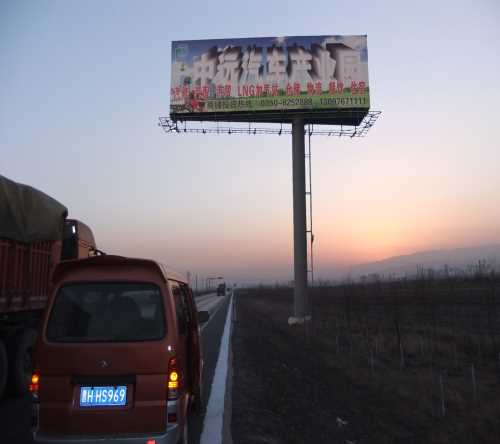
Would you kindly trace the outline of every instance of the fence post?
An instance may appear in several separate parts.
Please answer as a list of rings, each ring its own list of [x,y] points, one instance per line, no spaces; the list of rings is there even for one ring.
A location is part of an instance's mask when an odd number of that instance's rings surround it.
[[[476,404],[478,400],[477,393],[477,384],[476,380],[475,369],[474,364],[471,364],[471,377],[473,393],[473,399]]]
[[[370,348],[370,362],[372,378],[374,377],[374,361],[373,350],[374,349]]]
[[[440,385],[441,403],[441,412],[443,417],[445,416],[446,412],[445,400],[444,395],[444,388],[443,375],[441,371],[440,375],[440,379],[439,381]]]
[[[404,350],[404,348],[402,342],[399,343],[400,353],[400,368],[401,370],[404,369],[405,365]]]

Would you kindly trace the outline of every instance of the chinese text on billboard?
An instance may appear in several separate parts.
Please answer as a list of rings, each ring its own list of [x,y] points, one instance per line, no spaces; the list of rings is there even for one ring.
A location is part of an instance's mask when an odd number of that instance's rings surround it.
[[[318,36],[306,37],[249,38],[239,39],[179,41],[172,42],[171,103],[171,115],[179,115],[217,113],[301,111],[329,110],[370,109],[369,94],[366,36]]]

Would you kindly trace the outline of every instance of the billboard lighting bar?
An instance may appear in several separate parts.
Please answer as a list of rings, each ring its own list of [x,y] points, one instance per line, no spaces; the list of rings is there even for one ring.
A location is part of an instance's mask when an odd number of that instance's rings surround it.
[[[233,123],[222,126],[219,121],[175,121],[168,117],[159,117],[159,121],[158,125],[167,133],[214,134],[253,134],[279,135],[292,133],[292,125],[281,123],[279,127],[274,124],[267,125],[248,122],[249,125]],[[381,111],[369,111],[360,124],[356,126],[340,125],[306,125],[304,132],[310,136],[314,135],[359,138],[365,137],[370,129],[381,115]]]

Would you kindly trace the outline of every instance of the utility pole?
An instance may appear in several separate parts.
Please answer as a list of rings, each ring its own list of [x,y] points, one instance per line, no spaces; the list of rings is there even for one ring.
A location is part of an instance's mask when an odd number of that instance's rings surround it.
[[[292,124],[292,156],[293,178],[293,210],[294,244],[294,315],[288,319],[289,325],[297,324],[301,324],[311,319],[310,310],[307,292],[307,233],[306,210],[305,167],[305,143],[304,120],[299,117],[294,117]]]

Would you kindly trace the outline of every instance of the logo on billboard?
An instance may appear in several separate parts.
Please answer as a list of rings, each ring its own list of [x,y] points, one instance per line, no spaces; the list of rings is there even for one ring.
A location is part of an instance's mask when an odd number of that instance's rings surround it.
[[[175,59],[177,60],[181,60],[186,58],[188,53],[188,45],[186,44],[182,44],[177,46],[176,46],[174,52],[175,50]]]

